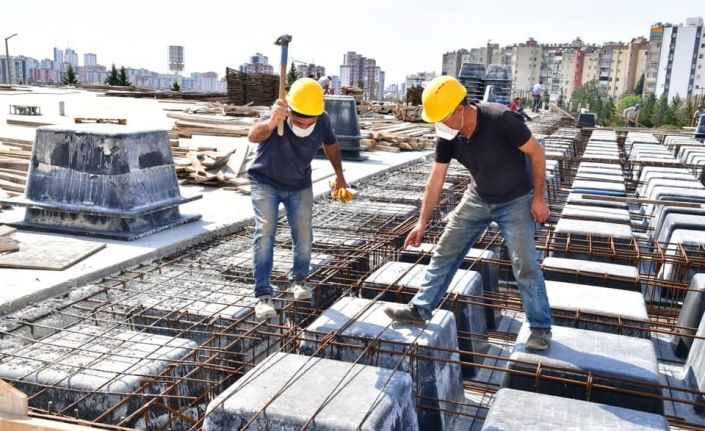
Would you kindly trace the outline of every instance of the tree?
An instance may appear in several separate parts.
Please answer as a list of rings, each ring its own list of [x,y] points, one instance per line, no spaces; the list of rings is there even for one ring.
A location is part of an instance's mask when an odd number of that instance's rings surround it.
[[[299,78],[297,69],[293,61],[292,60],[291,66],[288,73],[286,78],[287,80],[287,85],[291,85]]]
[[[642,73],[639,79],[636,84],[635,88],[634,89],[634,94],[638,95],[642,95],[643,91],[645,75]]]
[[[571,104],[574,104],[575,111],[581,107],[586,107],[592,112],[599,114],[602,107],[602,102],[598,87],[597,82],[593,80],[582,85],[576,88],[571,96]]]
[[[651,122],[653,123],[653,127],[658,127],[664,124],[669,124],[669,120],[672,120],[672,115],[670,111],[667,94],[663,93],[657,102],[655,106],[654,111],[651,117]]]
[[[599,121],[602,126],[610,126],[614,124],[615,118],[615,105],[612,98],[608,98],[606,102],[602,102],[600,110],[598,115]]]
[[[639,123],[647,127],[653,127],[654,125],[652,119],[656,107],[657,99],[653,93],[648,95],[644,100],[642,97],[642,105],[640,111],[639,119]]]
[[[557,106],[562,109],[566,108],[565,107],[565,100],[563,90],[562,88],[560,91],[559,97],[557,102]]]
[[[171,87],[171,91],[178,92],[179,92],[181,88],[177,81],[174,81]]]
[[[71,64],[69,64],[68,67],[67,71],[62,81],[63,86],[64,85],[77,85],[80,83],[79,82],[76,77],[75,73]]]
[[[106,84],[111,85],[119,85],[118,71],[117,70],[115,64],[112,64],[111,72],[109,74],[105,81]]]
[[[642,99],[641,95],[635,94],[625,95],[617,102],[615,109],[617,114],[621,116],[624,110],[628,108],[637,104],[642,104]],[[642,117],[643,115],[643,109],[639,116]]]
[[[131,84],[127,77],[126,70],[124,66],[121,66],[118,77],[118,84],[116,85],[123,86],[130,86]]]
[[[684,101],[678,94],[671,100],[671,104],[669,110],[671,112],[672,118],[671,116],[672,121],[670,121],[666,124],[672,124],[680,127],[684,126],[686,122],[685,115],[686,110]]]

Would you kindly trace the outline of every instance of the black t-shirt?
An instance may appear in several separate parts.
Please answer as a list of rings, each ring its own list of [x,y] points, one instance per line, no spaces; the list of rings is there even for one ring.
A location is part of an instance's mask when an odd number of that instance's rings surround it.
[[[276,189],[284,191],[297,191],[311,187],[311,162],[322,144],[327,145],[336,143],[336,139],[328,114],[324,112],[316,121],[313,132],[307,137],[299,137],[295,135],[286,121],[284,127],[284,134],[280,137],[275,129],[268,138],[258,144],[256,157],[247,174],[252,180],[270,185]],[[258,121],[267,121],[270,117],[269,113],[264,113]]]
[[[531,133],[518,113],[512,111],[503,105],[494,103],[482,103],[477,105],[477,124],[472,136],[468,140],[459,134],[453,140],[437,139],[435,162],[447,164],[454,158],[468,168],[474,179],[474,186],[478,194],[485,202],[494,204],[507,202],[529,193],[532,189],[529,159],[519,148],[529,140]]]

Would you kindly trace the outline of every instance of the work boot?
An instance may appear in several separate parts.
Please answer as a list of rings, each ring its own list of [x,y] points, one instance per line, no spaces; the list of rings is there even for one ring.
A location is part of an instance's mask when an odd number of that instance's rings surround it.
[[[385,305],[384,310],[385,314],[393,320],[398,322],[405,323],[409,323],[424,324],[425,321],[418,312],[416,308],[413,304],[408,304],[406,305]]]
[[[307,300],[311,299],[312,295],[312,288],[302,281],[298,281],[294,283],[292,287],[291,286],[291,291],[295,300]]]
[[[537,351],[543,351],[549,348],[552,335],[551,329],[531,329],[530,335],[526,344],[527,349]]]
[[[272,302],[270,295],[264,295],[259,297],[258,296],[255,306],[255,316],[256,320],[261,321],[267,320],[276,316],[276,310]]]

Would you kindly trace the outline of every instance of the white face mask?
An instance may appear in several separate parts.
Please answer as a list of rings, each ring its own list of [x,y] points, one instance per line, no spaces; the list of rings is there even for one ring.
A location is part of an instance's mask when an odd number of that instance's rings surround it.
[[[442,122],[435,123],[435,128],[436,136],[443,139],[448,140],[453,140],[458,134],[462,128],[464,123],[464,116],[461,116],[461,125],[459,129],[454,129],[446,125]]]
[[[298,137],[308,137],[312,133],[314,129],[316,124],[315,122],[311,124],[308,128],[304,129],[297,126],[293,124],[293,122],[289,118],[288,124],[293,133]]]

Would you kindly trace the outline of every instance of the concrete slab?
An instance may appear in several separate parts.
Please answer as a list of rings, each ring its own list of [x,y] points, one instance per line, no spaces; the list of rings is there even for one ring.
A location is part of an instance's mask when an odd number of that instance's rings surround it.
[[[469,363],[462,366],[464,377],[469,378],[475,374],[475,370],[472,364],[478,360],[482,362],[481,358],[477,358],[471,353],[478,352],[484,353],[487,349],[487,322],[485,313],[488,308],[493,314],[495,310],[490,306],[483,306],[484,301],[481,277],[477,271],[460,270],[456,272],[447,290],[447,297],[441,308],[453,312],[455,316],[458,332],[463,334],[458,340],[459,349],[469,353],[461,353],[461,361]],[[377,299],[389,302],[408,303],[418,291],[423,283],[427,266],[422,264],[399,262],[388,262],[381,267],[364,280],[361,296],[368,299]],[[389,291],[379,297],[385,289]]]
[[[650,323],[642,293],[581,284],[550,281],[546,281],[546,290],[553,312],[553,322],[557,325],[645,338],[649,338],[650,334],[649,328]],[[622,324],[630,326],[637,328],[623,328]]]
[[[416,416],[412,379],[408,373],[363,365],[285,353],[275,353],[210,402],[203,427],[203,431],[240,430],[256,415],[260,415],[246,427],[263,431],[296,430],[303,428],[320,431],[351,431],[355,430],[376,431],[414,431],[419,429]],[[304,426],[313,418],[308,426]]]
[[[696,334],[698,338],[694,339],[684,367],[684,381],[686,381],[690,388],[698,391],[702,393],[705,392],[705,316],[702,316],[698,326]],[[701,416],[705,416],[705,406],[693,406],[695,412]],[[697,394],[692,397],[694,401],[701,403],[705,403],[705,397],[701,394]]]
[[[579,180],[575,180],[572,185],[573,193],[592,193],[592,191],[603,193],[609,193],[621,196],[625,194],[625,188],[624,183],[612,183],[599,181]]]
[[[666,431],[670,429],[667,421],[663,416],[596,403],[504,388],[498,391],[482,427],[482,431],[615,431]]]
[[[302,341],[299,353],[311,355],[319,349],[321,341],[336,333],[334,340],[347,345],[330,344],[318,354],[324,357],[400,370],[411,373],[418,396],[425,397],[421,404],[430,408],[417,407],[419,429],[449,430],[459,407],[456,403],[464,399],[458,352],[456,325],[453,313],[445,310],[437,310],[426,326],[395,323],[382,311],[387,302],[373,302],[365,299],[345,297],[338,301],[303,331],[303,339],[316,341]],[[418,349],[419,354],[435,359],[413,358],[408,354]],[[382,352],[374,348],[363,350],[372,344],[376,345]],[[348,343],[361,348],[347,347]]]
[[[672,213],[672,212],[665,215],[660,222],[658,231],[654,230],[654,236],[657,241],[661,243],[669,243],[672,235],[675,230],[682,230],[705,231],[705,215],[692,214]]]
[[[625,290],[641,291],[639,280],[639,273],[636,267],[632,266],[554,257],[548,257],[543,260],[542,266],[546,280],[569,282],[599,286]]]
[[[583,193],[587,194],[591,194],[593,193],[579,192],[570,192],[567,198],[567,202],[571,204],[578,204],[583,205],[605,207],[626,209],[628,208],[628,204],[624,202],[619,202],[604,200],[590,199],[586,199],[582,197]]]
[[[23,347],[4,351],[4,356],[0,361],[0,377],[28,395],[35,395],[29,405],[44,410],[50,400],[53,405],[52,410],[56,412],[66,408],[76,402],[80,418],[88,420],[96,418],[131,394],[140,392],[155,394],[161,393],[165,380],[183,376],[193,368],[187,360],[180,364],[175,363],[184,359],[197,347],[195,343],[188,340],[136,332],[117,328],[103,328],[82,323],[63,330],[39,341],[30,343]],[[109,415],[108,421],[114,423],[133,412],[145,402],[140,396],[133,396]],[[177,387],[181,396],[191,396],[186,384]],[[163,373],[167,376],[163,379],[155,378]],[[73,411],[64,414],[72,415]]]
[[[526,343],[531,332],[526,321],[518,334],[503,383],[503,387],[531,391],[577,399],[585,398],[586,388],[585,384],[552,381],[511,372],[516,371],[535,373],[541,363],[541,375],[569,378],[584,382],[586,378],[578,373],[592,373],[592,384],[601,384],[621,389],[640,392],[645,395],[620,393],[592,386],[589,397],[590,401],[662,415],[664,410],[663,401],[648,395],[661,395],[660,382],[656,352],[651,341],[639,338],[558,326],[552,328],[553,335],[550,348],[543,352],[536,352],[526,349]]]
[[[630,225],[622,223],[612,223],[604,221],[586,220],[577,220],[566,218],[560,218],[554,229],[556,234],[568,234],[585,236],[589,235],[595,238],[612,238],[618,241],[621,240],[628,243],[633,237],[633,234]]]
[[[250,197],[230,191],[193,186],[181,187],[183,195],[203,193],[203,199],[182,206],[182,214],[202,213],[202,220],[171,229],[128,243],[109,240],[87,240],[107,244],[104,249],[63,271],[51,271],[0,269],[0,278],[5,280],[0,290],[0,314],[19,309],[30,303],[68,292],[73,287],[88,283],[131,266],[165,256],[215,237],[235,232],[254,223]],[[428,156],[431,151],[393,153],[371,152],[366,162],[343,162],[346,179],[352,185],[372,175],[382,173],[421,160]],[[0,213],[0,223],[22,220],[24,210],[16,209]],[[20,232],[13,234],[17,239],[29,241],[29,237],[40,238],[62,237],[63,235]],[[330,191],[327,178],[314,183],[314,195],[319,196],[327,195]],[[412,214],[419,210],[406,207],[391,209],[402,214]],[[327,166],[329,162],[322,160],[314,160],[314,166]],[[366,208],[353,202],[346,208]]]

